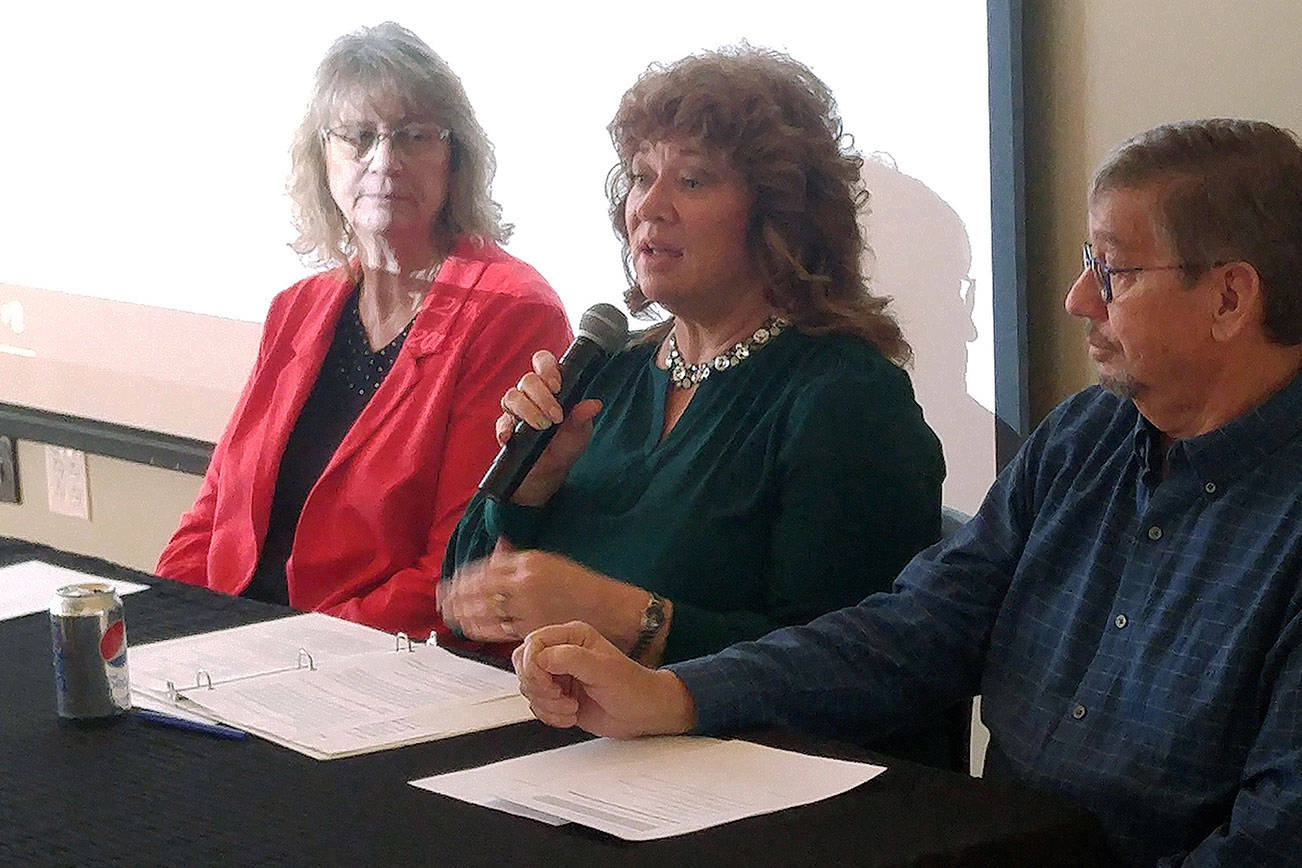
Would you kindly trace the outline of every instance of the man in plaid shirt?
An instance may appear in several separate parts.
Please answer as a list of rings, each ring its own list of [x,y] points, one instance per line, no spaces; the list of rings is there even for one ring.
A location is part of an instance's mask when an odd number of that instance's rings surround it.
[[[995,483],[973,521],[905,566],[891,593],[713,655],[659,670],[640,668],[582,623],[556,625],[533,632],[515,655],[522,688],[542,721],[613,736],[729,730],[779,724],[880,736],[926,721],[959,699],[981,693],[983,718],[992,732],[985,774],[1057,791],[1098,815],[1118,858],[1133,865],[1291,865],[1302,856],[1302,152],[1295,135],[1259,121],[1209,120],[1161,126],[1129,140],[1112,153],[1093,178],[1082,272],[1066,295],[1067,310],[1087,323],[1089,353],[1102,383],[1068,399],[1043,422]]]

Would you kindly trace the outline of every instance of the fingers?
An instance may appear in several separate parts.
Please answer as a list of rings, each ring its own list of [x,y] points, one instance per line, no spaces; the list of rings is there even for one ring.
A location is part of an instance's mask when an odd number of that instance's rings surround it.
[[[650,670],[628,658],[589,624],[576,621],[543,627],[530,633],[512,656],[521,689],[537,719],[557,727],[579,726],[596,735],[624,738],[642,735],[688,732],[696,723],[695,704],[685,684],[669,670]]]
[[[536,653],[548,647],[559,645],[577,645],[584,647],[598,648],[604,645],[614,648],[594,627],[582,621],[571,621],[564,623],[551,625],[539,628],[529,635],[526,647]]]
[[[521,378],[517,385],[505,393],[501,401],[501,406],[507,415],[524,421],[535,429],[542,430],[560,422],[563,416],[560,406],[552,393],[546,390],[537,376],[531,373]]]
[[[568,676],[583,684],[598,684],[610,678],[613,665],[616,669],[620,662],[630,663],[627,657],[590,625],[579,620],[566,623],[544,626],[530,633],[522,645],[521,660],[534,679],[546,675],[557,691],[564,692],[557,677]]]
[[[453,578],[439,584],[437,599],[440,612],[447,623],[455,628],[465,637],[480,641],[504,642],[519,639],[521,634],[518,614],[515,610],[510,593],[498,587],[495,571],[491,569],[490,558],[465,565]]]
[[[512,656],[512,662],[520,680],[520,691],[529,701],[531,709],[538,719],[550,725],[564,728],[576,725],[579,706],[567,676],[555,677],[538,665],[537,658],[538,652],[547,647],[548,636],[557,635],[555,627],[545,627],[530,634],[522,644],[515,649]],[[559,634],[562,639],[565,634]]]
[[[509,412],[504,412],[498,418],[495,423],[495,435],[499,445],[505,445],[513,432],[514,426],[518,421],[514,415]]]
[[[590,686],[596,688],[605,687],[615,683],[621,669],[627,669],[632,661],[603,639],[603,647],[594,648],[571,644],[556,645],[540,650],[535,658],[538,668],[549,673],[557,680],[568,677],[586,689]]]
[[[534,372],[539,376],[550,391],[554,394],[561,389],[562,379],[559,365],[554,355],[546,350],[539,350],[533,356],[531,360]]]
[[[552,672],[540,665],[539,656],[542,652],[556,646],[575,645],[582,647],[582,642],[606,642],[595,629],[583,622],[573,621],[567,623],[544,626],[530,632],[512,656],[512,662],[521,680],[522,692],[526,686],[533,686],[540,695],[557,696],[573,692],[565,689],[561,681],[553,676]]]
[[[623,737],[638,734],[642,729],[642,723],[623,720],[630,707],[638,716],[638,675],[650,673],[630,660],[591,626],[580,621],[540,628],[529,634],[513,658],[522,689],[537,719],[554,726],[565,727],[577,725],[595,734]]]
[[[555,396],[555,392],[537,373],[528,373],[521,377],[514,390],[509,390],[506,397],[507,409],[531,423],[534,427],[543,428],[560,423],[564,417],[563,411]],[[517,404],[522,412],[516,410]]]
[[[533,371],[524,374],[513,388],[508,390],[502,397],[501,406],[505,413],[525,422],[535,428],[541,430],[561,422],[564,416],[561,406],[555,399],[555,393],[561,389],[561,373],[555,357],[547,350],[539,350],[532,358]],[[497,439],[502,440],[503,420],[499,418]],[[513,421],[504,427],[513,427]]]
[[[505,444],[516,422],[522,419],[533,427],[540,430],[562,422],[565,414],[555,397],[562,384],[560,368],[554,355],[546,350],[541,350],[532,355],[533,370],[521,377],[516,386],[506,392],[501,399],[501,406],[504,412],[497,420],[495,433],[500,444]]]

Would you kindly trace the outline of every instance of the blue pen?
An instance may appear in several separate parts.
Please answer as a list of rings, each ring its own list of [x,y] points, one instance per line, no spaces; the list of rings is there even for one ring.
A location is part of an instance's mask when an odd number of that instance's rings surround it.
[[[219,724],[194,721],[146,709],[134,709],[134,715],[147,723],[207,734],[222,738],[235,740],[247,738],[249,734],[242,730]]]

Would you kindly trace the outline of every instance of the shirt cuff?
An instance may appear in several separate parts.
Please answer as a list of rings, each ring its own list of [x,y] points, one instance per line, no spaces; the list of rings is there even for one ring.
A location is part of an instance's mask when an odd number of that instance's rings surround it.
[[[727,672],[727,662],[718,655],[710,655],[662,667],[672,672],[685,684],[694,701],[696,713],[696,723],[691,733],[696,734],[714,734],[737,730],[752,725],[756,717],[754,711],[744,707],[746,691],[737,689]]]

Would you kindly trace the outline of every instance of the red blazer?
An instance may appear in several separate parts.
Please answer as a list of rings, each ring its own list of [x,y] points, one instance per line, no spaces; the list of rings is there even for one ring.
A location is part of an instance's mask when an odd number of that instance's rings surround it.
[[[493,433],[501,396],[530,368],[532,353],[544,347],[560,355],[572,336],[561,301],[537,271],[490,244],[478,248],[463,240],[443,264],[388,375],[350,429],[305,500],[286,568],[290,604],[417,637],[444,629],[436,609],[435,592],[446,542],[498,447]],[[213,455],[197,500],[159,557],[158,575],[238,595],[250,583],[265,533],[280,462],[289,435],[314,384],[352,284],[345,271],[337,270],[309,277],[277,296],[270,305],[255,366]]]

